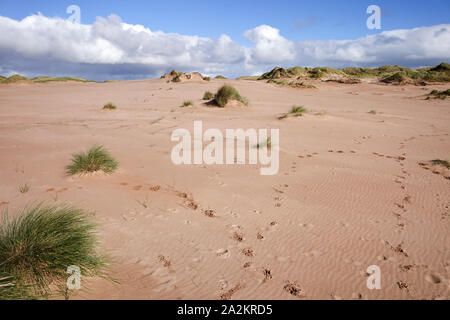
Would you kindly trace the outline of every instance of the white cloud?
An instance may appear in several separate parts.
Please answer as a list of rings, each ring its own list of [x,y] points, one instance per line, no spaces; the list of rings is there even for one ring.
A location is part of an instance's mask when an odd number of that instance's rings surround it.
[[[227,35],[223,35],[216,39],[150,30],[142,25],[133,25],[122,22],[121,18],[115,15],[104,18],[100,17],[91,25],[76,24],[60,18],[50,18],[39,14],[27,17],[20,21],[0,16],[0,69],[4,73],[9,73],[13,70],[25,75],[75,75],[92,79],[135,78],[154,76],[174,68],[186,71],[198,71],[210,74],[224,74],[230,76],[249,74],[272,68],[276,65],[287,66],[300,65],[304,66],[325,65],[337,67],[342,66],[369,66],[385,64],[399,64],[407,66],[431,65],[450,60],[450,25],[439,25],[412,29],[388,31],[354,40],[301,41],[297,42],[291,41],[282,36],[279,30],[265,24],[244,32],[244,36],[252,43],[252,47],[245,47],[235,42]]]

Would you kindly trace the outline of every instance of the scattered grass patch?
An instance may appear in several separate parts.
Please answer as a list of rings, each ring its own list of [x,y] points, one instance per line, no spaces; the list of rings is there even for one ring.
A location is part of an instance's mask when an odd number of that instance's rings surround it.
[[[193,106],[193,102],[191,101],[184,101],[182,106],[184,107]]]
[[[118,167],[118,163],[102,145],[96,145],[91,148],[86,152],[82,152],[77,154],[73,154],[72,163],[66,167],[66,172],[68,175],[83,174],[90,173],[98,171],[102,171],[106,173],[112,173]]]

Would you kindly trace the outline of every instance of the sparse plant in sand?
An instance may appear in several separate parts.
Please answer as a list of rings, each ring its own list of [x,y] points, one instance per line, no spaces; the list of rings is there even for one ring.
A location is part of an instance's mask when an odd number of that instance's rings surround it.
[[[184,101],[182,106],[184,107],[193,106],[194,105],[192,101]]]
[[[221,75],[218,75],[214,78],[223,80],[227,79],[227,78]]]
[[[278,117],[279,120],[284,119],[290,117],[298,117],[302,116],[306,113],[308,113],[308,110],[302,106],[292,106],[291,110],[288,112]]]
[[[225,85],[220,88],[217,92],[214,98],[215,103],[220,107],[225,107],[225,106],[229,101],[234,100],[238,101],[246,105],[248,105],[248,101],[245,97],[241,96],[239,92],[233,87],[228,85]]]
[[[104,105],[103,109],[106,110],[113,110],[117,109],[117,105],[116,107],[113,103],[108,103]]]
[[[269,149],[270,149],[272,145],[271,138],[272,137],[268,137],[265,142],[264,140],[263,142],[257,144],[256,147],[258,149],[260,149],[266,147]]]
[[[28,299],[45,298],[54,294],[56,289],[61,292],[66,290],[67,270],[69,266],[79,266],[82,276],[105,276],[108,259],[97,252],[96,225],[91,222],[92,214],[87,213],[83,210],[67,206],[49,206],[37,205],[25,209],[10,220],[7,210],[3,212],[0,228],[0,299]]]
[[[367,113],[374,115],[378,114],[377,113],[377,111],[375,110],[371,110]]]
[[[118,167],[118,163],[102,145],[96,145],[91,148],[86,152],[82,152],[77,154],[73,154],[72,163],[66,167],[66,172],[68,175],[83,174],[90,173],[98,171],[102,171],[106,173],[111,173]]]
[[[437,165],[445,167],[446,169],[450,169],[450,162],[446,160],[436,159],[435,160],[431,160],[431,162],[433,165]]]
[[[203,77],[203,80],[205,81],[209,81],[212,79],[209,77]]]
[[[26,183],[22,185],[19,188],[20,193],[24,194],[28,192],[30,190],[30,186]]]
[[[204,93],[203,100],[212,100],[214,98],[214,94],[212,92],[208,91],[207,91]]]

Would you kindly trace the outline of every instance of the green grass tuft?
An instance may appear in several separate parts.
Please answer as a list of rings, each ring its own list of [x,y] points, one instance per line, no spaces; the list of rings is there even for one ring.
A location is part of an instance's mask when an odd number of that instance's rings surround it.
[[[19,189],[20,193],[25,194],[23,193],[27,193],[30,189],[30,186],[26,183],[25,184],[20,186]]]
[[[227,78],[221,75],[218,75],[214,78],[217,79],[226,80]]]
[[[225,106],[228,102],[232,100],[236,100],[241,102],[246,105],[248,105],[248,101],[245,97],[241,96],[237,90],[233,87],[228,85],[225,85],[220,88],[217,92],[214,98],[215,103],[220,107],[225,107]]]
[[[104,105],[103,109],[106,110],[113,110],[117,109],[117,105],[116,107],[115,105],[111,103],[108,103]]]
[[[377,111],[375,110],[371,110],[367,113],[374,115],[378,114],[377,113]]]
[[[103,146],[96,145],[91,148],[87,153],[83,152],[82,153],[74,154],[72,159],[72,163],[66,167],[66,172],[68,175],[83,174],[92,172],[101,171],[100,170],[106,173],[111,173],[118,167],[118,163],[110,154]]]
[[[193,106],[194,105],[192,101],[184,101],[182,106],[184,107]]]
[[[37,205],[25,209],[13,219],[9,218],[7,211],[3,212],[0,230],[0,299],[31,299],[40,297],[44,298],[54,293],[53,288],[65,289],[68,276],[66,272],[68,267],[74,265],[79,267],[83,276],[106,276],[105,271],[108,263],[106,257],[100,255],[97,251],[96,225],[91,222],[91,214],[79,209],[67,206],[49,206]]]

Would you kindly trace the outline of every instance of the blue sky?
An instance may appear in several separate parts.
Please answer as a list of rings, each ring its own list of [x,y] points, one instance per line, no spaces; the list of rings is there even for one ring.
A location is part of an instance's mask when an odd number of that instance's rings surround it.
[[[261,73],[275,66],[289,67],[294,65],[309,66],[325,65],[334,67],[353,66],[376,66],[386,64],[399,64],[411,67],[431,65],[450,60],[450,0],[370,0],[327,0],[317,1],[289,0],[230,0],[226,1],[210,0],[157,1],[141,0],[128,1],[124,0],[0,0],[0,29],[3,33],[0,39],[0,74],[9,74],[17,72],[28,75],[54,74],[56,69],[60,73],[89,77],[112,78],[136,78],[153,76],[173,68],[178,68],[184,71],[199,71],[208,75],[221,74],[232,76]],[[369,5],[378,5],[381,9],[381,30],[369,30],[366,26],[367,15],[366,10]],[[78,5],[81,9],[82,29],[67,23],[61,24],[57,18],[67,19],[66,9],[70,5]],[[122,23],[145,26],[146,30],[134,25],[131,31]],[[110,17],[112,13],[121,18]]]
[[[197,35],[207,37],[217,37],[225,33],[241,44],[247,44],[242,32],[262,24],[267,24],[279,29],[284,37],[293,40],[355,39],[380,30],[367,30],[365,23],[367,18],[366,9],[371,4],[379,5],[382,10],[382,30],[387,30],[427,26],[446,23],[450,23],[450,0],[395,0],[381,1],[347,0],[343,1],[331,0],[314,1],[308,0],[230,0],[226,1],[210,0],[169,0],[165,1],[133,0],[68,0],[1,0],[0,5],[0,14],[18,20],[34,13],[40,12],[46,16],[67,17],[66,8],[73,3],[81,8],[81,23],[92,24],[98,16],[106,17],[111,14],[118,14],[126,23],[143,25],[155,31],[173,32],[189,35]]]

